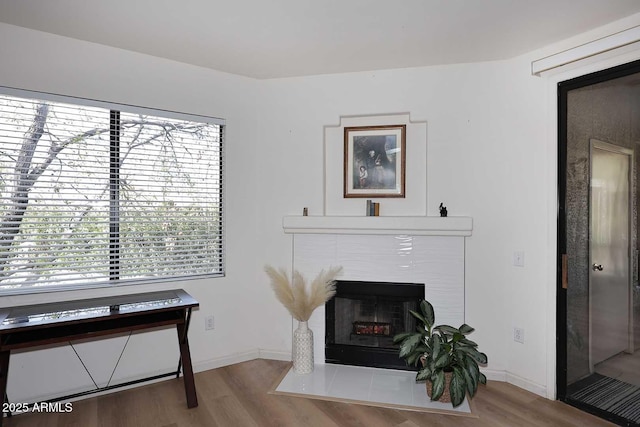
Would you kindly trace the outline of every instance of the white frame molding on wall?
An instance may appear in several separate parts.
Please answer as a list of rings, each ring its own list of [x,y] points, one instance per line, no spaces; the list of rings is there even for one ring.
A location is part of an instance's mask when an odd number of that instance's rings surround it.
[[[406,187],[404,198],[380,198],[380,216],[422,216],[427,215],[427,121],[412,121],[409,113],[391,113],[389,114],[353,116],[341,116],[339,124],[324,126],[324,184],[323,215],[332,216],[364,216],[366,209],[366,200],[362,198],[344,198],[344,127],[392,126],[406,125],[405,139],[406,156],[405,169],[405,179],[412,184]]]

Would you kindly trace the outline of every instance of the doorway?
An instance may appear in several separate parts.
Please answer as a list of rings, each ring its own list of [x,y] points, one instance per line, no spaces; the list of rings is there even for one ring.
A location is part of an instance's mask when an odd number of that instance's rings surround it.
[[[590,372],[596,371],[596,366],[623,352],[632,353],[633,338],[630,334],[633,327],[629,317],[630,313],[629,304],[631,297],[631,209],[631,178],[633,151],[620,146],[592,139],[590,143],[589,251],[590,255],[589,288]]]
[[[559,84],[558,186],[559,194],[558,238],[558,318],[557,391],[560,399],[621,425],[640,426],[640,354],[636,344],[640,342],[640,288],[638,280],[639,205],[640,197],[638,181],[640,140],[640,61],[574,79]]]

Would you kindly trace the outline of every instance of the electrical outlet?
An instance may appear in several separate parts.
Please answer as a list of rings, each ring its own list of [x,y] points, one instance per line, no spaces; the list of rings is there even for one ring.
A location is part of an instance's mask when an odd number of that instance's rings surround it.
[[[514,341],[517,342],[524,344],[524,329],[520,328],[514,328]]]
[[[212,315],[208,315],[210,316],[205,317],[205,330],[213,330],[215,325],[214,324],[214,316]]]

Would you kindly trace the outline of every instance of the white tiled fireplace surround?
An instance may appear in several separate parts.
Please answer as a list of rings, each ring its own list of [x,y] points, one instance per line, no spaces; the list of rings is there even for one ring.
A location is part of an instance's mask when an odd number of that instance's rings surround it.
[[[425,298],[434,305],[437,323],[458,326],[464,322],[465,248],[465,237],[471,235],[472,218],[464,217],[335,217],[328,216],[312,217],[292,216],[283,218],[284,232],[293,234],[293,267],[308,278],[313,278],[320,270],[335,266],[343,266],[340,280],[425,283]],[[314,358],[316,364],[324,364],[325,310],[320,306],[308,322],[314,334]]]

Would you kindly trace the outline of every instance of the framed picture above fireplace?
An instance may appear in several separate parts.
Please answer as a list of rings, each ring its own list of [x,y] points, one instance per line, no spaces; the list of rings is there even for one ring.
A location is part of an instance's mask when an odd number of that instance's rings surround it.
[[[369,198],[388,197],[405,198],[405,191],[406,125],[397,125],[368,126],[360,127],[344,127],[344,198]]]

